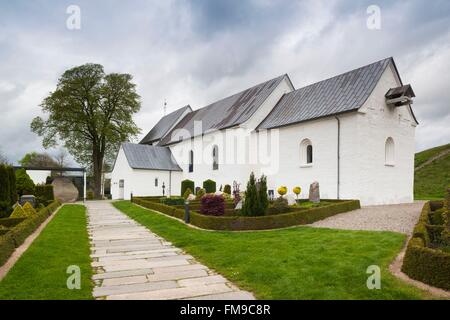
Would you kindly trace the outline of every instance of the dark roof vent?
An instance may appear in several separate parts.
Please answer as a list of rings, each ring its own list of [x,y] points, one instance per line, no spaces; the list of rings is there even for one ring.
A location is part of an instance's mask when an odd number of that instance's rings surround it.
[[[403,86],[389,89],[387,93],[385,95],[386,100],[386,104],[395,107],[412,104],[413,102],[412,98],[416,96],[410,84]]]

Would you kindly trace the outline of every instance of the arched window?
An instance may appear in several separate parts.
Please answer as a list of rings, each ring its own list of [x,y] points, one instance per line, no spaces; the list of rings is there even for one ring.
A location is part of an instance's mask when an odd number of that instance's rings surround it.
[[[313,150],[312,145],[308,145],[306,149],[307,153],[307,162],[308,164],[313,162]]]
[[[388,137],[385,143],[385,164],[387,165],[391,165],[391,166],[395,164],[395,146],[393,138],[389,137]]]
[[[305,139],[301,142],[300,147],[300,159],[301,165],[309,165],[313,163],[313,147],[311,142],[309,139]]]
[[[194,162],[194,154],[192,149],[189,153],[189,172],[193,172]]]
[[[216,145],[214,145],[212,151],[213,164],[212,167],[213,170],[218,170],[219,166],[218,150],[218,146]]]

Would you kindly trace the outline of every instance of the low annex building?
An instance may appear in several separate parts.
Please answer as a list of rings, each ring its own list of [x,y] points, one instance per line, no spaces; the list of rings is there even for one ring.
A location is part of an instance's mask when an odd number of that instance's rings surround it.
[[[239,182],[243,191],[252,170],[257,176],[267,174],[268,188],[274,190],[283,184],[291,191],[294,186],[299,186],[303,189],[301,197],[307,197],[310,184],[317,180],[320,184],[321,197],[332,199],[359,199],[363,205],[405,203],[413,201],[415,129],[418,124],[411,107],[415,95],[411,86],[403,84],[392,57],[365,66],[301,88],[295,89],[287,74],[259,84],[194,111],[188,105],[163,117],[138,144],[124,143],[119,150],[111,176],[111,191],[113,199],[129,199],[132,194],[139,196],[163,195],[180,195],[181,180],[188,179],[193,180],[196,186],[201,186],[203,181],[209,179],[216,181],[217,186]]]

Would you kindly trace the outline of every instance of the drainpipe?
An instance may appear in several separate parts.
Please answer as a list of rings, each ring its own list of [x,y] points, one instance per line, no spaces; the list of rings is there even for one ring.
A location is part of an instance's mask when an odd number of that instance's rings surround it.
[[[170,169],[169,171],[169,185],[168,192],[168,196],[171,197],[171,175],[172,171]]]
[[[340,199],[340,120],[336,115],[335,118],[337,121],[337,199]]]

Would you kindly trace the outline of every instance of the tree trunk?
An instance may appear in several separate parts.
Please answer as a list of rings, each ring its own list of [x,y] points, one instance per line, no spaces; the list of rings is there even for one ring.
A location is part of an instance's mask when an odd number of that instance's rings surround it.
[[[101,199],[101,186],[102,178],[101,180],[102,173],[103,155],[100,151],[96,150],[95,146],[94,145],[93,156],[93,178],[94,198],[97,199]]]

